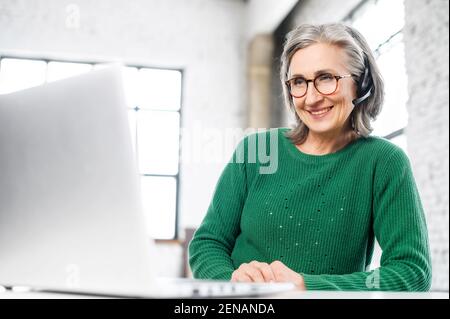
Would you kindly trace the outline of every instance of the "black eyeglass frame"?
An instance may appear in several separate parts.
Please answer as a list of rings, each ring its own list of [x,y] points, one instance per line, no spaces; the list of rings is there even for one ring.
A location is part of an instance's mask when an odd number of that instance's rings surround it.
[[[324,75],[325,74],[321,74],[312,79],[304,79],[303,77],[297,76],[285,81],[286,86],[287,85],[289,92],[291,96],[296,98],[300,98],[304,97],[307,93],[309,86],[309,82],[312,82],[314,86],[318,93],[322,95],[326,96],[334,94],[337,90],[339,86],[339,80],[345,78],[353,78],[356,76],[352,74],[342,75],[332,75],[336,80],[336,86],[332,93],[322,93],[317,87],[315,81],[320,77]],[[291,82],[296,79],[297,79],[302,77],[305,81],[307,86],[306,87],[305,93],[303,95],[297,96],[293,95],[291,91]]]

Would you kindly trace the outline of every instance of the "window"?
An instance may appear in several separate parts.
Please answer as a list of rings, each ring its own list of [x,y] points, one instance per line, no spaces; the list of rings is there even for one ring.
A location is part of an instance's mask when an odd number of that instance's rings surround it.
[[[179,149],[181,98],[181,84],[182,76],[181,71],[132,66],[127,66],[122,69],[128,110],[128,117],[132,142],[141,176],[141,185],[143,205],[149,236],[156,239],[174,239],[177,235],[177,212],[179,173]],[[63,61],[54,61],[5,57],[0,57],[0,94],[5,94],[84,73],[102,67],[102,63],[79,63]]]
[[[141,175],[141,185],[144,211],[147,219],[148,229],[151,237],[159,239],[171,239],[176,237],[178,191],[179,175],[179,157],[181,93],[181,72],[177,70],[168,70],[145,68],[126,68],[124,78],[127,101],[130,108],[129,112],[137,158]]]
[[[407,142],[405,134],[405,127],[407,126],[408,118],[407,110],[406,106],[408,98],[407,83],[407,75],[405,65],[403,36],[404,16],[404,5],[403,0],[392,1],[386,0],[366,0],[351,13],[345,22],[350,23],[363,34],[373,51],[384,80],[385,88],[385,100],[382,110],[377,119],[373,124],[374,130],[372,134],[385,137],[400,147],[407,153]],[[371,267],[371,269],[379,267],[382,251],[378,243],[376,241]]]
[[[384,80],[385,86],[385,99],[382,111],[375,122],[373,124],[374,130],[373,134],[387,138],[402,148],[407,151],[406,139],[404,131],[408,121],[408,117],[406,105],[408,100],[407,81],[407,77],[405,65],[403,36],[404,16],[404,5],[403,0],[392,1],[386,0],[366,0],[351,13],[345,22],[350,23],[364,35],[373,51]]]

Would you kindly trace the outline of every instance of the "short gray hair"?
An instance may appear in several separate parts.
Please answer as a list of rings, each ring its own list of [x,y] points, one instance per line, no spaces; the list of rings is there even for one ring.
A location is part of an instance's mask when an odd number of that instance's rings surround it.
[[[373,131],[371,124],[376,118],[381,111],[384,97],[384,84],[379,70],[376,64],[375,59],[367,42],[359,31],[351,27],[341,23],[333,23],[318,25],[304,24],[299,26],[287,34],[284,44],[283,51],[281,58],[280,78],[282,83],[284,102],[289,109],[294,112],[296,120],[296,127],[288,133],[288,137],[296,144],[301,144],[306,138],[309,129],[301,120],[295,111],[295,107],[286,82],[288,80],[290,63],[293,56],[297,51],[316,43],[326,43],[342,48],[346,53],[349,59],[349,72],[359,77],[364,71],[365,67],[364,60],[366,58],[369,65],[373,81],[373,88],[371,96],[356,107],[354,109],[351,114],[353,129],[360,135],[366,137]]]

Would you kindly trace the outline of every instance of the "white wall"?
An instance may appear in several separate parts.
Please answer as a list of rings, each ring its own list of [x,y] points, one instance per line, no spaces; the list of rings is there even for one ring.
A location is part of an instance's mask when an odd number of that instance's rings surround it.
[[[248,3],[246,13],[246,30],[245,30],[248,40],[259,34],[271,34],[288,14],[297,3],[299,0],[279,0],[275,1],[271,0],[249,0]]]

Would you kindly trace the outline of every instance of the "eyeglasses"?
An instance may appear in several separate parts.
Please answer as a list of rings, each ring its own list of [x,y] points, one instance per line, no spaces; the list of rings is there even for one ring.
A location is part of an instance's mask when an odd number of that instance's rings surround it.
[[[338,81],[343,78],[350,78],[354,76],[350,74],[348,75],[333,75],[329,73],[324,73],[319,75],[313,79],[307,80],[302,77],[295,77],[285,82],[289,89],[290,95],[296,98],[300,98],[306,95],[308,88],[309,82],[313,82],[314,86],[319,93],[323,95],[330,95],[336,92],[338,85]]]

